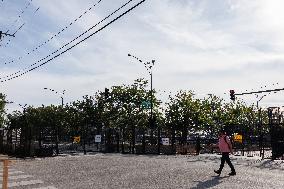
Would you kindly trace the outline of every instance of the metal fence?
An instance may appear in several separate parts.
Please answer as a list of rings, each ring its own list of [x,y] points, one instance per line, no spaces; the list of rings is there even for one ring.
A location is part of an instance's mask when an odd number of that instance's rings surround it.
[[[76,134],[71,134],[55,127],[46,127],[38,132],[31,132],[31,130],[26,128],[5,130],[1,130],[0,135],[0,153],[5,153],[11,155],[22,157],[31,156],[51,156],[59,154],[88,153],[92,152],[146,154],[188,154],[211,153],[218,153],[218,149],[211,146],[219,141],[215,136],[203,136],[196,133],[188,133],[185,139],[181,132],[168,129],[142,129],[132,128],[128,129],[122,128],[118,129],[104,128],[99,129],[90,127],[83,132]],[[261,134],[257,129],[258,125],[251,126],[241,125],[227,125],[228,134],[231,138],[236,155],[249,156],[260,156],[264,158],[272,158],[272,152],[271,139],[269,131],[265,129],[270,125],[261,125],[262,130]],[[242,135],[242,141],[236,141],[234,137],[237,134]],[[243,129],[245,128],[252,128],[250,129]]]

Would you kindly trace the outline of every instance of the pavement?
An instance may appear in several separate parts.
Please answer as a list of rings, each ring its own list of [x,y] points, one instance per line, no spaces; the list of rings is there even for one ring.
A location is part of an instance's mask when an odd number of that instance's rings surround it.
[[[60,156],[47,158],[19,159],[12,163],[9,169],[9,188],[34,189],[94,189],[146,189],[166,189],[177,188],[181,189],[216,188],[226,189],[239,188],[237,189],[247,188],[251,189],[262,188],[284,188],[284,179],[283,175],[284,169],[284,161],[279,160],[275,161],[268,160],[262,160],[258,157],[252,157],[232,156],[231,158],[237,172],[237,176],[228,176],[229,168],[226,164],[220,176],[216,175],[213,170],[218,169],[220,162],[220,156],[213,154],[202,154],[198,156],[182,155],[174,155],[170,156],[164,155],[142,155],[120,154],[107,154],[95,153],[86,155],[80,154],[65,154]]]

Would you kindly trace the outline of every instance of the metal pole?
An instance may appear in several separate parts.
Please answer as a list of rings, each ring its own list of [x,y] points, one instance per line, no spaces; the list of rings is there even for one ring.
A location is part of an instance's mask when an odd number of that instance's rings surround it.
[[[151,124],[153,124],[153,81],[152,72],[152,68],[151,70],[151,74],[150,72],[151,79],[150,83],[151,81]],[[154,126],[152,125],[151,125],[152,127]]]
[[[63,96],[61,96],[61,103],[63,109],[64,104],[63,100]]]
[[[55,143],[56,153],[58,156],[59,152],[59,126],[57,123],[56,128],[56,139]],[[62,91],[62,96],[60,97],[61,99],[61,103],[62,109],[64,105],[64,101],[63,97],[65,90]],[[47,88],[46,87],[43,89],[48,90],[55,92],[56,94],[60,93],[58,92],[53,89]]]
[[[3,176],[2,189],[7,189],[8,187],[8,168],[9,160],[5,159],[4,161],[3,159]]]
[[[259,141],[259,145],[260,157],[264,157],[263,142],[262,132],[261,128],[260,119],[261,121],[260,115],[261,117],[259,106],[259,102],[267,95],[263,95],[258,101],[257,99],[256,107],[257,105],[258,117],[258,129]]]

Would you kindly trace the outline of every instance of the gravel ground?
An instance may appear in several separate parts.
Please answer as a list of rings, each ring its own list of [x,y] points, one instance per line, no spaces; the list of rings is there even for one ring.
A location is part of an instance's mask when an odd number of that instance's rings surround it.
[[[22,174],[31,175],[35,183],[30,185],[26,183],[26,187],[20,184],[14,188],[62,189],[86,189],[101,188],[126,189],[130,188],[137,189],[183,188],[186,189],[209,188],[279,188],[284,189],[284,179],[283,175],[284,169],[284,162],[267,160],[262,161],[256,158],[244,158],[233,156],[232,161],[237,171],[237,176],[227,176],[230,171],[226,164],[221,176],[216,176],[212,170],[219,168],[220,156],[214,155],[186,156],[179,155],[177,156],[166,156],[162,155],[158,156],[110,154],[98,154],[86,155],[78,154],[73,156],[69,155],[59,157],[18,160],[14,161],[10,169],[13,171],[20,171]],[[32,178],[20,179],[26,182]]]

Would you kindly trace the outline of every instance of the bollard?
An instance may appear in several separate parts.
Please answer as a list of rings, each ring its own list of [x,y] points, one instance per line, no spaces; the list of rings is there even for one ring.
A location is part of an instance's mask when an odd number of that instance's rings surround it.
[[[9,161],[10,160],[6,159],[1,161],[3,161],[3,176],[2,189],[7,189],[8,187],[7,188],[8,182],[8,167]]]

